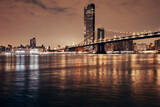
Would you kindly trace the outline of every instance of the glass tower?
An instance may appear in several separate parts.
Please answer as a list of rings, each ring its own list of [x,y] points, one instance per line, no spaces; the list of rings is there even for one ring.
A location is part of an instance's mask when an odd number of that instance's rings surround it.
[[[87,43],[93,43],[95,39],[95,6],[92,2],[92,4],[88,4],[85,8],[84,6],[84,42]]]

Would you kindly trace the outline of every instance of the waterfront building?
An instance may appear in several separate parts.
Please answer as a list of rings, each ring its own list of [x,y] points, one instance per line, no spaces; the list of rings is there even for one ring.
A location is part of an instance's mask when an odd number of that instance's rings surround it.
[[[35,49],[31,48],[15,48],[14,53],[17,54],[21,54],[19,55],[23,54],[22,55],[35,54],[40,54],[40,52],[44,52],[43,48],[33,48]]]
[[[133,51],[133,40],[129,40],[127,41],[123,41],[111,43],[107,43],[106,46],[106,51]]]
[[[155,50],[160,50],[160,39],[156,40],[154,42]]]
[[[25,55],[30,54],[40,54],[41,52],[45,52],[46,50],[45,46],[44,45],[38,46],[36,46],[36,39],[35,38],[31,39],[30,40],[30,45],[22,46],[24,45],[17,46],[19,47],[12,48],[12,51],[6,51],[9,52],[17,54],[21,54],[19,55],[23,54]]]
[[[105,48],[106,51],[115,51],[113,50],[114,48],[114,44],[112,43],[106,43]]]
[[[88,4],[85,8],[84,6],[84,42],[87,43],[93,43],[95,39],[95,6],[92,2],[92,4]]]
[[[133,51],[133,40],[129,40],[127,41],[122,41],[122,51]]]
[[[39,50],[39,52],[45,52],[46,50],[45,46],[43,45],[39,46],[35,46],[37,47],[35,48]]]
[[[153,43],[150,43],[148,47],[148,50],[155,50],[155,47]]]
[[[0,53],[3,52],[5,52],[6,47],[4,46],[0,46]]]
[[[134,51],[146,51],[147,49],[147,44],[145,43],[141,43],[137,44],[137,42],[134,46]]]

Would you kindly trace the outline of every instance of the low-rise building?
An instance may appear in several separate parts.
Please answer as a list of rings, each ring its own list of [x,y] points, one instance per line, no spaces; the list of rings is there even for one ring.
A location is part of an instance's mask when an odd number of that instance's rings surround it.
[[[160,39],[156,40],[154,42],[155,50],[160,50]]]
[[[143,43],[138,43],[140,44],[134,44],[134,51],[146,51],[147,49],[147,44]]]

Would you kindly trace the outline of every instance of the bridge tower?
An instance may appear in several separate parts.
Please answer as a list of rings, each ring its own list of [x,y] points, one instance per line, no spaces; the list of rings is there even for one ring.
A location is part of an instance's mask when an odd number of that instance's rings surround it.
[[[97,49],[96,54],[106,54],[105,49],[105,43],[97,43]],[[97,41],[102,42],[103,42],[104,38],[104,29],[102,28],[97,28]]]
[[[104,38],[104,28],[97,28],[97,41],[105,39]]]
[[[97,49],[96,54],[106,54],[105,49],[105,43],[97,43],[96,46],[97,44]]]

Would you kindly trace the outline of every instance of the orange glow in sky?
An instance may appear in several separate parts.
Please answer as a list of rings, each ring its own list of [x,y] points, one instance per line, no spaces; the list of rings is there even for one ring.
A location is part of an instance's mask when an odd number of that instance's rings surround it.
[[[58,45],[67,45],[78,42],[83,41],[84,34],[84,11],[84,7],[89,3],[95,3],[96,9],[95,8],[96,22],[96,27],[104,27],[104,29],[108,29],[121,31],[128,32],[126,31],[133,32],[138,32],[146,30],[147,31],[151,30],[153,31],[157,30],[160,26],[160,19],[159,21],[160,16],[159,12],[160,8],[160,1],[158,0],[100,0],[0,0],[0,45],[6,45],[10,44],[14,46],[19,46],[20,44],[25,45],[29,44],[29,39],[35,37],[38,45],[44,44],[46,46],[56,47]],[[152,38],[148,40],[144,40],[147,42],[151,42]]]

